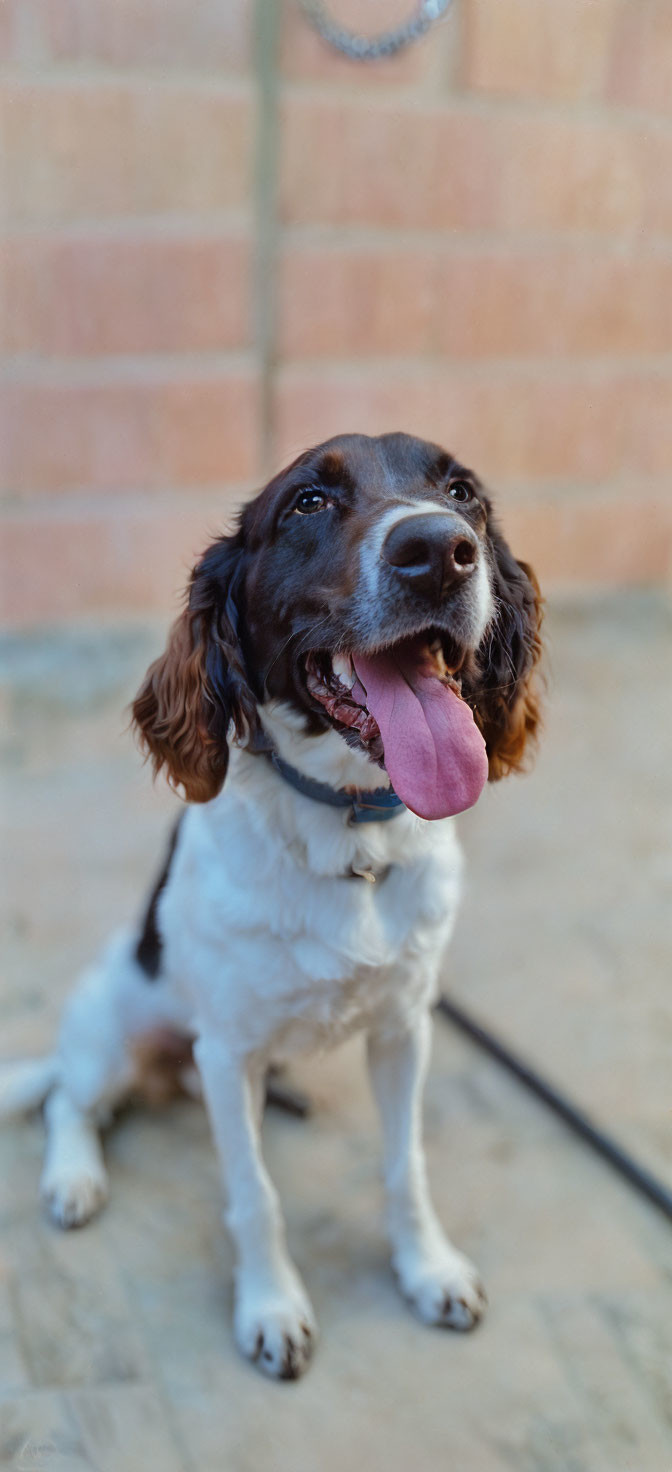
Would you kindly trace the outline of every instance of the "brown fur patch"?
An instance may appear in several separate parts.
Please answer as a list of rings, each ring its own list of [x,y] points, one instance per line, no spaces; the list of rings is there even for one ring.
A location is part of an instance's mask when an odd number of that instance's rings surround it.
[[[162,1028],[143,1035],[132,1042],[129,1050],[133,1058],[136,1074],[136,1088],[141,1097],[153,1107],[159,1107],[178,1097],[188,1097],[188,1091],[182,1086],[181,1075],[183,1070],[193,1065],[193,1045],[190,1039],[167,1028]]]
[[[226,773],[229,753],[209,733],[207,715],[208,691],[206,661],[207,643],[203,616],[186,609],[172,626],[165,652],[150,667],[133,705],[133,715],[142,748],[151,761],[155,776],[165,767],[170,786],[175,790],[182,788],[187,801],[207,802],[219,792]]]
[[[509,774],[524,771],[528,768],[535,744],[541,731],[541,701],[544,681],[538,670],[543,650],[541,635],[544,605],[536,575],[528,564],[522,562],[518,565],[527,579],[531,594],[526,610],[525,659],[524,672],[513,685],[511,681],[492,691],[487,689],[473,712],[486,742],[489,765],[489,781],[497,781]]]

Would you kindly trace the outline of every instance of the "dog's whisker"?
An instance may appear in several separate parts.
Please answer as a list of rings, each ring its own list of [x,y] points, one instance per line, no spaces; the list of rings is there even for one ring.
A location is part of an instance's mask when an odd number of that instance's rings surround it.
[[[292,630],[283,644],[277,652],[263,675],[262,684],[262,688],[266,688],[269,675],[277,662],[293,639],[307,639],[313,635],[317,630],[330,620],[332,614],[327,614],[324,618],[306,629],[296,629]]]

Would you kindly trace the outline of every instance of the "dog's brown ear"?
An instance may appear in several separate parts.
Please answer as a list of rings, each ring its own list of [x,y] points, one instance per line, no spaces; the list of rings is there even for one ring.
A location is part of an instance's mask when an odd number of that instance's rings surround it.
[[[542,650],[540,632],[543,615],[543,603],[537,579],[530,566],[515,559],[503,537],[490,519],[489,533],[494,560],[493,583],[496,611],[492,626],[479,653],[480,672],[475,693],[475,717],[485,739],[489,763],[489,780],[495,781],[510,773],[524,769],[539,730],[541,715],[539,666]]]
[[[243,551],[240,537],[220,538],[206,553],[192,573],[187,607],[172,626],[165,651],[150,667],[131,709],[142,749],[151,760],[155,775],[164,768],[172,788],[182,789],[188,802],[205,802],[217,795],[224,781],[228,765],[228,742],[232,733],[240,738],[257,727],[257,706],[247,680],[240,638],[240,599]]]

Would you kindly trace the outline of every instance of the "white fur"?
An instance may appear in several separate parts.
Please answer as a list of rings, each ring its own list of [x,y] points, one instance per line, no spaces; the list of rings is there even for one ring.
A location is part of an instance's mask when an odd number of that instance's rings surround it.
[[[476,647],[480,644],[493,617],[495,609],[490,580],[485,564],[483,556],[479,554],[476,570],[476,588],[477,622],[472,638],[473,642]]]
[[[269,1061],[333,1046],[360,1029],[367,1033],[373,1084],[383,1120],[389,1230],[400,1285],[426,1322],[469,1328],[483,1311],[475,1270],[448,1244],[431,1207],[421,1146],[421,1094],[429,1047],[429,1008],[435,996],[441,959],[452,930],[459,898],[461,861],[453,820],[427,823],[407,811],[388,822],[349,826],[348,812],[315,803],[284,783],[264,757],[234,748],[224,789],[214,801],[187,809],[158,913],[164,944],[161,976],[150,983],[134,959],[132,935],[115,939],[83,980],[65,1010],[56,1064],[45,1076],[44,1090],[57,1078],[46,1114],[49,1143],[42,1188],[53,1216],[63,1225],[80,1224],[102,1204],[108,1190],[97,1127],[134,1082],[131,1040],[165,1025],[190,1033],[227,1185],[227,1221],[237,1247],[235,1328],[238,1346],[272,1376],[294,1376],[306,1368],[316,1330],[308,1296],[287,1254],[280,1205],[261,1158],[259,1136],[265,1070]],[[308,738],[289,708],[274,705],[261,713],[282,755],[303,772],[333,785],[384,786],[387,777],[334,732]],[[380,875],[375,885],[350,876],[354,865]]]
[[[4,1064],[0,1072],[0,1120],[25,1112],[40,1105],[58,1078],[58,1060],[54,1055],[43,1059],[22,1060]]]

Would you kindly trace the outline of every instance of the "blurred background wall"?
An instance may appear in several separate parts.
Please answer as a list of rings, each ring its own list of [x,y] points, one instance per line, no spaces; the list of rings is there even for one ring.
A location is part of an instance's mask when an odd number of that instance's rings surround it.
[[[3,603],[10,627],[170,613],[190,559],[247,493],[305,445],[336,431],[404,428],[443,441],[498,489],[517,553],[531,557],[550,590],[666,583],[672,566],[672,9],[671,0],[453,0],[445,18],[403,56],[367,67],[330,53],[289,0],[4,0],[0,13],[5,142],[2,331],[8,371],[2,396]],[[335,18],[374,31],[408,14],[408,0],[330,0]]]

